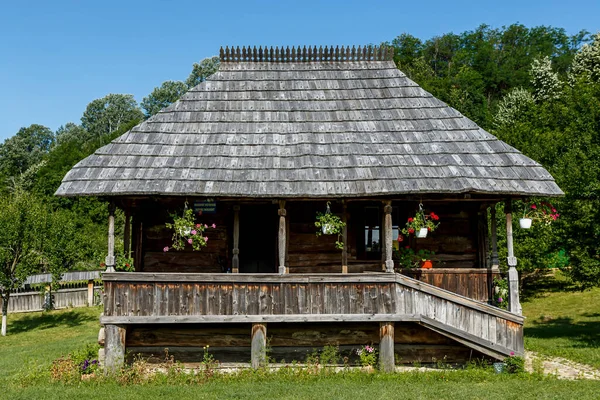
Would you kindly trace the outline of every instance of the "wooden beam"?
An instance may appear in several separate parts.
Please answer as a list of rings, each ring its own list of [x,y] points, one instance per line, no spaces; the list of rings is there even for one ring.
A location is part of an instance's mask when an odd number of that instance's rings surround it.
[[[124,326],[112,324],[106,324],[104,329],[105,339],[105,374],[112,374],[117,373],[124,363],[125,354],[126,330]]]
[[[239,219],[240,205],[234,205],[233,208],[234,213],[233,230],[233,248],[232,253],[233,251],[232,262],[232,273],[236,274],[239,273],[239,230],[240,224]]]
[[[131,257],[131,212],[128,204],[125,208],[125,217],[124,234],[123,239],[124,243],[124,256],[128,258]]]
[[[384,246],[386,259],[385,260],[385,271],[388,273],[394,273],[394,263],[392,257],[392,209],[391,200],[386,200],[384,203],[384,227],[385,235],[383,236],[385,240],[382,244]]]
[[[384,322],[388,321],[409,322],[416,322],[420,320],[418,316],[413,314],[276,314],[274,315],[181,315],[159,316],[101,316],[100,320],[102,324],[128,325],[133,324],[182,324],[243,323],[306,323],[329,322]]]
[[[285,200],[279,200],[279,208],[278,212],[279,218],[278,244],[279,254],[279,274],[285,274],[286,272],[285,262],[286,256],[286,217]]]
[[[511,200],[507,199],[505,203],[506,222],[507,230],[507,243],[508,255],[507,259],[509,267],[508,274],[509,298],[509,311],[516,314],[520,315],[522,314],[522,310],[519,299],[519,283],[518,272],[516,269],[517,259],[514,255],[513,241],[512,220],[512,207]]]
[[[348,229],[347,225],[348,221],[347,208],[347,203],[344,201],[342,201],[343,212],[342,213],[342,221],[344,225],[342,229],[342,239],[343,243],[342,256],[342,273],[347,275],[348,271]]]
[[[115,204],[111,201],[108,208],[109,213],[108,224],[108,253],[105,259],[106,268],[106,272],[114,272],[115,262],[114,249],[115,241],[114,228],[115,216],[114,218],[115,210]]]
[[[387,321],[380,323],[380,332],[379,355],[379,364],[381,371],[388,373],[395,371],[394,346],[394,322]]]
[[[266,366],[267,362],[267,357],[266,328],[267,330],[266,324],[262,323],[253,323],[251,333],[251,362],[252,368],[258,368]]]

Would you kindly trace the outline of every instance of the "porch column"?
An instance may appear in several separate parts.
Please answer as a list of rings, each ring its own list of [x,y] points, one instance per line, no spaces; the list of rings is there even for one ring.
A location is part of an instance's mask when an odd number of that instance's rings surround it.
[[[379,356],[379,363],[381,371],[388,373],[394,372],[395,368],[394,349],[394,322],[380,322],[380,333]]]
[[[522,309],[519,300],[519,286],[518,272],[516,269],[517,259],[514,255],[512,227],[512,204],[510,199],[507,199],[505,203],[505,208],[507,228],[507,247],[508,253],[507,262],[509,266],[508,275],[509,297],[509,311],[521,315],[522,313]]]
[[[131,214],[129,205],[127,205],[125,209],[125,215],[124,238],[124,255],[127,259],[131,257]]]
[[[348,256],[347,251],[348,253],[347,234],[347,205],[346,201],[342,201],[343,209],[342,217],[342,221],[344,225],[342,229],[342,239],[343,243],[342,256],[342,273],[347,275],[348,271]]]
[[[392,245],[392,211],[391,200],[385,200],[384,203],[384,227],[383,231],[386,233],[383,236],[385,240],[385,243],[382,243],[384,249],[385,259],[385,271],[389,273],[394,273],[394,263],[392,259],[392,254],[393,250]]]
[[[279,258],[279,274],[285,274],[286,272],[285,262],[286,256],[286,217],[285,200],[279,200],[279,208],[278,212],[279,218],[278,244]]]
[[[125,356],[126,331],[125,326],[108,324],[104,326],[105,341],[105,345],[104,349],[105,353],[105,374],[112,374],[118,371],[120,367],[124,364]]]
[[[109,214],[108,223],[108,253],[105,259],[106,268],[106,272],[114,272],[115,263],[114,248],[114,226],[115,218],[114,220],[115,208],[115,204],[111,201],[108,208]]]
[[[251,340],[251,362],[252,368],[257,368],[261,367],[266,366],[267,361],[266,354],[266,324],[256,323],[252,323]]]
[[[232,273],[239,273],[239,217],[240,205],[234,205],[233,208],[234,212],[233,231],[233,247],[232,268]]]

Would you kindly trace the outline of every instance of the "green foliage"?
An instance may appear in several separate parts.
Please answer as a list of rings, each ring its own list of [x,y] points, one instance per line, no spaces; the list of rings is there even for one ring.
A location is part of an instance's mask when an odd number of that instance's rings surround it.
[[[512,355],[504,359],[505,368],[506,372],[512,374],[516,374],[525,372],[525,361],[523,357],[519,356]]]
[[[508,304],[509,306],[508,300],[509,290],[508,281],[505,279],[497,277],[493,279],[493,302],[495,306],[503,309],[508,310]]]
[[[48,128],[41,125],[33,124],[28,127],[21,128],[15,135],[7,139],[0,147],[0,177],[4,177],[4,181],[10,178],[15,178],[22,174],[26,173],[26,171],[42,161],[44,155],[48,153],[55,141],[55,137],[52,131]],[[6,184],[9,182],[0,182]]]
[[[406,268],[416,268],[420,267],[421,260],[422,261],[430,260],[433,255],[435,255],[435,252],[425,249],[420,249],[417,251],[413,250],[410,246],[406,246],[401,248],[398,250],[394,250],[394,257],[398,260],[401,267]]]
[[[110,94],[102,98],[97,99],[89,103],[81,119],[83,128],[95,137],[100,137],[114,132],[119,129],[122,125],[134,120],[142,120],[143,114],[133,96],[128,94]]]
[[[184,94],[188,91],[188,87],[185,83],[178,81],[164,81],[160,87],[156,87],[149,95],[142,100],[141,106],[145,111],[146,117],[152,116],[176,101]]]
[[[220,64],[220,60],[218,56],[213,56],[202,60],[198,63],[194,63],[193,66],[192,71],[188,77],[185,82],[188,88],[192,88],[205,81],[208,77],[216,72]]]
[[[209,228],[207,224],[201,224],[196,222],[194,213],[192,209],[187,208],[187,203],[182,216],[175,214],[170,214],[173,219],[173,223],[166,223],[165,226],[173,231],[171,247],[167,246],[163,248],[164,252],[170,251],[170,248],[177,250],[183,250],[187,245],[191,245],[193,250],[200,250],[207,245],[208,237],[203,235],[204,231]],[[213,228],[216,228],[213,223]]]
[[[356,353],[359,357],[360,362],[363,367],[374,367],[377,363],[377,351],[375,347],[371,345],[366,345],[356,350]]]
[[[343,228],[347,225],[341,219],[340,217],[330,212],[330,204],[328,201],[327,205],[327,209],[325,213],[317,212],[316,215],[315,227],[317,228],[316,235],[321,236],[322,234],[331,235],[337,235],[338,239],[335,243],[337,249],[344,249],[344,243],[340,239],[343,232]]]
[[[341,361],[341,357],[338,346],[326,345],[323,349],[320,355],[320,365],[332,365],[337,364]]]
[[[115,270],[118,271],[130,272],[134,272],[135,270],[133,258],[129,257],[125,257],[124,255],[118,255],[116,258]]]
[[[404,228],[401,230],[404,235],[418,234],[419,230],[423,228],[426,228],[428,232],[433,232],[439,227],[440,223],[435,221],[439,221],[439,216],[433,212],[426,215],[421,205],[419,205],[419,209],[413,217],[409,217]]]

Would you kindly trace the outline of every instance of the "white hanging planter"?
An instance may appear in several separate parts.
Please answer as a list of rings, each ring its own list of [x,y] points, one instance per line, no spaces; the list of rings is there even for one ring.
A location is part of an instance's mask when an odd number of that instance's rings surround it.
[[[523,229],[530,229],[532,224],[532,219],[530,218],[521,218],[519,221],[520,227]]]
[[[334,229],[332,225],[330,224],[323,224],[322,227],[322,233],[326,235],[329,235],[334,233]]]
[[[415,234],[416,237],[419,238],[426,238],[428,233],[428,229],[426,228],[420,228]]]

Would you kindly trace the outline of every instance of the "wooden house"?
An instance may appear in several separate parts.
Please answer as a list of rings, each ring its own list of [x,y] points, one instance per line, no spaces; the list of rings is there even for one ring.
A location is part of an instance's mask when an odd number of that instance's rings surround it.
[[[98,196],[110,200],[109,239],[103,317],[106,366],[113,369],[124,362],[125,351],[160,357],[165,347],[180,361],[198,361],[206,344],[220,361],[265,363],[267,345],[274,360],[304,360],[307,351],[334,343],[344,354],[363,344],[378,344],[381,368],[391,370],[395,362],[459,362],[480,356],[501,359],[511,353],[523,354],[523,321],[518,300],[516,261],[512,249],[511,200],[532,196],[557,196],[563,194],[546,170],[418,86],[398,70],[387,47],[363,47],[234,48],[222,50],[219,70],[176,102],[78,163],[65,177],[56,194],[60,196]],[[422,240],[407,235],[400,247],[434,250],[433,269],[405,269],[396,259],[399,232],[420,205],[440,216],[440,228]],[[506,205],[511,309],[507,311],[490,305],[491,279],[499,273],[495,231],[494,205],[503,200]],[[207,246],[201,250],[166,251],[173,233],[165,225],[188,204],[200,223],[216,227],[207,229]],[[135,272],[114,272],[114,207],[121,207],[126,214],[125,251],[133,255]],[[347,224],[342,233],[343,249],[335,247],[336,236],[316,236],[315,214],[326,210],[326,205]]]

